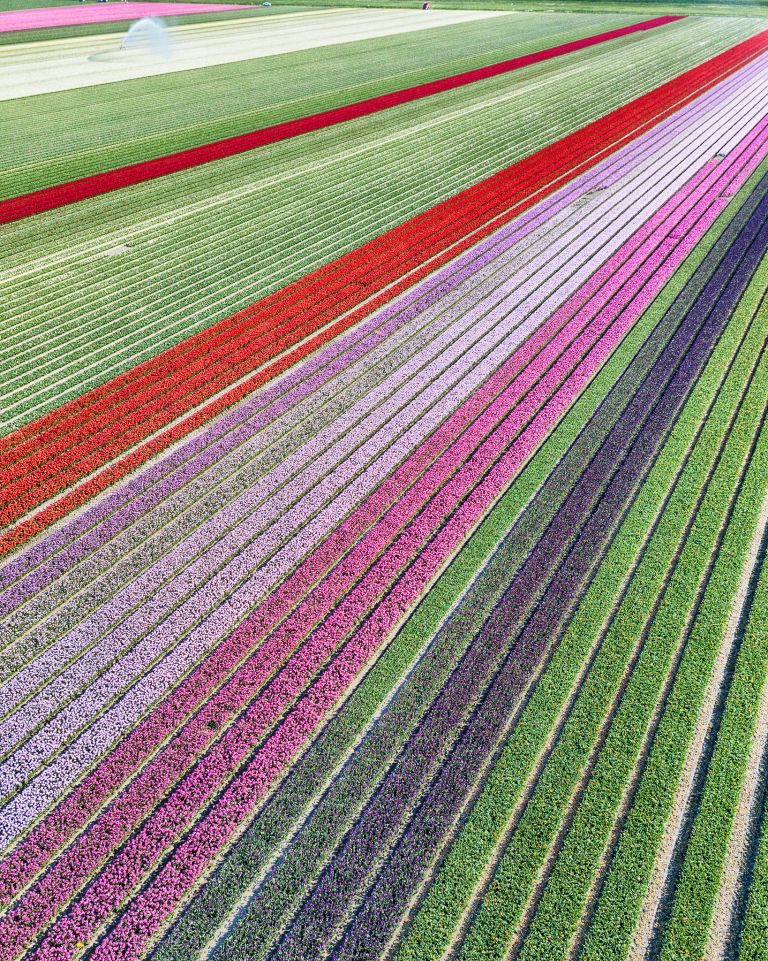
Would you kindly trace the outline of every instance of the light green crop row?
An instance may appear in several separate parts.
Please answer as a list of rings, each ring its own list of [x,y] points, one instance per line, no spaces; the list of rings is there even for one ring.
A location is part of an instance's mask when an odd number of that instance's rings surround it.
[[[692,830],[674,895],[672,911],[665,927],[661,961],[705,958],[715,902],[720,885],[734,818],[746,770],[748,755],[768,667],[768,631],[765,624],[751,616],[741,643],[714,748],[707,770],[704,791]],[[722,551],[727,571],[719,592],[714,595],[701,641],[709,640],[723,631],[743,559],[752,540],[757,515],[768,492],[768,429],[763,428],[766,436],[753,457],[752,481],[742,492],[748,503],[734,532],[735,543],[724,542]],[[756,312],[762,311],[764,342],[768,331],[768,264],[767,257],[759,290],[753,292]],[[694,653],[699,678],[705,671],[704,655],[705,643],[699,643]],[[763,411],[768,389],[765,384],[752,401],[756,415]],[[696,705],[689,702],[680,718],[692,717]],[[712,650],[709,654],[710,663],[714,656]]]
[[[739,961],[767,961],[768,957],[768,796],[766,796],[762,812],[761,829],[747,900],[745,913],[739,940]],[[748,630],[762,631],[763,635],[768,624],[768,565],[763,557],[763,565],[753,599]]]
[[[692,24],[662,40],[653,32],[633,47],[571,61],[571,67],[506,87],[503,82],[484,93],[470,87],[259,151],[126,190],[33,219],[47,224],[46,232],[24,221],[6,228],[11,254],[7,259],[4,304],[9,315],[0,360],[3,372],[2,429],[7,431],[125,369],[387,229],[665,79],[705,54],[694,44],[712,35],[709,26]],[[233,192],[224,203],[211,194],[217,181]],[[743,28],[721,34],[716,43],[726,47]],[[133,244],[127,251],[106,254],[119,243]],[[65,250],[74,240],[84,251]],[[114,233],[99,226],[113,221]]]
[[[606,639],[499,866],[461,955],[462,959],[502,958],[562,824],[578,803],[526,933],[520,956],[525,959],[558,958],[566,956],[649,722],[673,661],[677,643],[695,606],[698,586],[705,572],[752,437],[738,437],[733,458],[728,457],[731,438],[719,463],[720,443],[730,424],[731,409],[718,406],[683,477],[683,483],[673,496],[640,567],[608,631]],[[582,797],[576,803],[573,794],[591,762],[589,754],[600,746]],[[700,495],[702,483],[708,486],[691,532],[685,537],[686,522]],[[602,730],[606,715],[611,719],[606,733]],[[669,573],[677,550],[681,556]],[[664,596],[655,610],[660,590]]]
[[[671,778],[662,785],[665,794],[674,792],[704,692],[716,653],[725,631],[728,613],[753,532],[761,502],[753,496],[763,481],[768,451],[768,433],[751,461],[751,444],[762,428],[759,399],[768,388],[768,357],[764,357],[736,418],[679,559],[670,578],[641,655],[631,675],[626,690],[525,941],[520,959],[564,959],[576,930],[653,712],[672,664],[674,685],[671,699],[665,707],[665,728],[672,728],[679,741],[659,747],[660,755],[678,749]],[[691,613],[696,617],[678,669],[674,670],[675,646]],[[721,551],[718,544],[718,531],[728,512],[734,489],[740,493]],[[718,552],[700,610],[696,610],[698,589],[714,551]],[[765,330],[757,329],[745,347],[754,355],[762,350]],[[714,424],[723,434],[732,424],[717,408],[713,413]],[[731,398],[743,387],[744,372],[736,367]],[[705,438],[715,450],[714,436]],[[746,471],[746,480],[741,491],[741,476]]]

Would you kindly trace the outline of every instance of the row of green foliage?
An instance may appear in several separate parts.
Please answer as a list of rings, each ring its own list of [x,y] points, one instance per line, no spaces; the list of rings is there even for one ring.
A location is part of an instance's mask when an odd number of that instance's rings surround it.
[[[693,612],[696,616],[690,635],[686,638],[682,660],[674,673],[674,685],[645,775],[660,788],[654,802],[673,798],[714,661],[727,628],[728,614],[751,542],[761,503],[760,493],[768,466],[768,434],[762,434],[760,397],[768,390],[768,358],[764,354],[732,429],[726,412],[716,409],[713,414],[719,432],[731,431],[687,540],[673,572],[618,711],[528,934],[521,959],[564,958],[578,925],[644,739],[645,732],[675,656],[675,646]],[[643,870],[648,878],[652,864],[652,838],[640,813],[633,826],[638,831],[642,827],[647,857]],[[754,355],[760,353],[765,337],[765,328],[755,331],[746,346]],[[738,393],[749,373],[736,366],[730,396]],[[621,951],[612,955],[605,941],[597,948],[597,936],[591,945],[599,958],[624,956]],[[696,918],[706,918],[706,902],[688,905]],[[729,524],[722,550],[718,542],[719,527],[727,519]],[[707,578],[703,602],[697,611],[697,592],[703,578]],[[739,491],[732,518],[727,518],[734,490]],[[623,910],[639,909],[639,903],[622,899]],[[681,521],[685,519],[690,506],[677,505]],[[703,436],[704,443],[717,450],[714,438]],[[760,438],[755,457],[751,457],[754,438]],[[714,552],[717,557],[711,574],[707,569]],[[660,770],[667,776],[659,782]]]
[[[0,199],[246,132],[493,63],[633,22],[633,17],[553,16],[487,20],[347,43],[41,95],[0,103]],[[34,118],[20,140],[11,135],[32,111]],[[295,29],[310,30],[315,18],[295,20]]]
[[[650,876],[655,855],[674,802],[675,791],[720,639],[727,629],[726,621],[730,607],[728,602],[735,592],[743,558],[748,547],[760,499],[754,495],[762,480],[752,471],[740,496],[728,534],[722,544],[686,653],[659,726],[644,774],[625,825],[584,944],[583,961],[595,961],[608,957],[622,957],[628,949]],[[739,309],[739,313],[753,315],[766,279],[765,264],[756,276]],[[762,345],[765,337],[765,320],[757,315],[749,337]],[[754,405],[754,387],[750,398],[753,408],[745,412],[744,419],[754,418],[760,404]],[[731,377],[745,376],[735,365]]]
[[[754,617],[761,612],[759,605],[750,618],[741,643],[711,759],[708,765],[704,789],[676,887],[671,914],[666,925],[661,955],[662,961],[705,958],[716,897],[721,881],[735,814],[738,804],[768,667],[768,633],[765,625]],[[692,655],[694,660],[703,661],[706,642],[725,626],[734,585],[753,534],[756,514],[760,509],[768,492],[768,429],[763,428],[763,438],[754,455],[751,467],[752,481],[741,494],[748,503],[741,513],[740,524],[735,533],[736,543],[724,543],[722,552],[726,569],[720,592],[713,597],[699,645]],[[768,264],[766,260],[759,287],[752,292],[754,308],[762,318],[760,337],[765,346],[768,333]],[[766,416],[764,400],[768,393],[768,384],[755,384],[758,393],[752,399],[752,417]],[[703,674],[707,661],[693,665]],[[683,705],[693,710],[695,704]]]
[[[752,867],[751,878],[743,924],[739,939],[739,956],[742,961],[766,961],[768,957],[768,795],[765,796],[761,820],[761,829],[754,863]],[[760,576],[756,586],[745,634],[758,646],[765,648],[768,625],[768,565],[763,554]],[[763,654],[763,671],[768,656]]]

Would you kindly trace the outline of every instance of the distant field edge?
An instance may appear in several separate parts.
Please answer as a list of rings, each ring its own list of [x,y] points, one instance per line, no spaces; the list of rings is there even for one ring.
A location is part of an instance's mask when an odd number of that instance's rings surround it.
[[[501,62],[331,109],[156,158],[120,167],[28,193],[0,202],[0,224],[12,222],[116,190],[331,126],[519,69],[631,34],[659,27],[683,19],[679,16],[666,15],[562,44]]]
[[[715,16],[768,17],[768,4],[749,0],[436,0],[432,3],[433,9],[454,10],[458,9],[506,11],[512,13],[540,12],[551,13],[617,13],[640,16],[667,13],[695,16]],[[373,8],[404,9],[414,7],[414,0],[301,0],[302,6],[315,9],[328,8]],[[300,0],[273,0],[273,10]]]

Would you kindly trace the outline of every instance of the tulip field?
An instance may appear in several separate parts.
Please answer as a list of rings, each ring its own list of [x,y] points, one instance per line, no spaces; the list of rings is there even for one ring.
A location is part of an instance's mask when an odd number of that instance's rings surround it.
[[[120,46],[118,6],[11,3],[0,14],[0,961],[692,961],[768,961],[768,16],[698,14],[673,3],[514,12],[502,1],[443,8],[279,6],[258,17],[247,5],[206,3],[119,5],[193,14],[168,26],[169,60]]]

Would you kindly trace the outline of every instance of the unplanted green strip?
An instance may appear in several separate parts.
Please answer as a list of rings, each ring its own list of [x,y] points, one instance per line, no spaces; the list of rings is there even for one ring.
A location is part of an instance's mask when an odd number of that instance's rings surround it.
[[[525,15],[431,29],[426,38],[422,31],[144,78],[0,102],[0,199],[221,139],[482,66],[634,22],[638,18]],[[12,134],[33,109],[36,123],[28,125],[23,139]]]
[[[496,79],[333,128],[103,196],[7,226],[6,280],[0,280],[5,317],[0,327],[0,431],[5,432],[75,396],[366,241],[601,114],[753,31],[732,24],[717,36],[709,25],[681,20],[627,47],[607,45],[601,54],[569,56],[569,67],[514,80]],[[208,206],[223,190],[227,201]],[[61,254],[65,261],[37,260]]]
[[[717,547],[718,530],[728,514],[729,504],[749,456],[755,432],[762,430],[759,400],[768,390],[768,357],[764,356],[726,445],[684,547],[664,590],[664,595],[593,772],[525,940],[520,959],[565,959],[622,799],[634,767],[655,705],[674,661],[675,646],[692,612],[697,617],[675,677],[668,724],[687,743],[692,735],[711,669],[726,628],[727,616],[754,529],[762,498],[755,498],[768,464],[768,434],[764,434],[752,459],[721,551]],[[701,608],[696,612],[697,592],[714,551],[718,557],[708,581]],[[728,423],[721,408],[713,412],[713,426],[722,434]],[[765,339],[765,328],[749,344],[753,352],[761,350]],[[677,778],[662,785],[666,791],[675,789]],[[652,602],[656,595],[653,591],[641,599]],[[677,758],[682,767],[685,750]],[[707,438],[714,448],[715,437]]]
[[[748,895],[746,909],[738,946],[739,961],[767,961],[768,957],[768,794],[766,796],[762,814],[761,832]],[[768,621],[768,565],[764,564],[753,604],[753,613],[752,620],[755,630],[764,629]]]
[[[748,750],[755,728],[768,666],[768,623],[765,619],[765,597],[750,618],[739,652],[713,754],[708,767],[703,795],[690,838],[675,893],[671,915],[666,925],[661,956],[662,961],[679,961],[706,956],[715,901],[720,885],[734,819],[747,766]],[[724,543],[722,552],[725,571],[716,591],[694,656],[699,662],[691,676],[696,680],[711,664],[716,652],[710,640],[723,633],[745,555],[753,536],[758,513],[768,490],[767,436],[753,459],[752,480],[741,495],[747,502],[732,539],[736,543]],[[756,411],[761,411],[768,389],[764,383],[762,392],[751,400]],[[768,332],[768,300],[762,299],[765,337]],[[768,258],[760,292],[764,299],[768,285]],[[687,706],[692,710],[699,710],[700,698]],[[763,572],[762,591],[768,586]],[[695,715],[682,713],[680,721]],[[709,659],[702,653],[708,647]],[[762,612],[764,620],[755,617]]]

